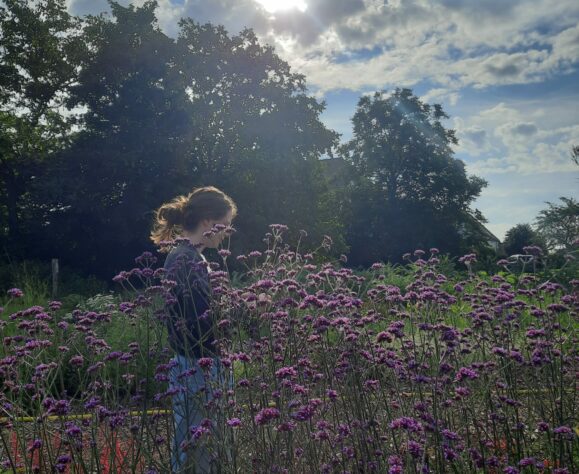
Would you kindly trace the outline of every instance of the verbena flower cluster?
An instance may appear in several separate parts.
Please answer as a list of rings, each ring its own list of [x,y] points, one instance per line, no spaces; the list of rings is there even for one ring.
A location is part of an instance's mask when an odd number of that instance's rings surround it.
[[[538,280],[533,274],[478,276],[471,270],[477,256],[469,253],[460,260],[470,270],[463,281],[451,281],[439,271],[438,250],[420,251],[406,256],[411,277],[402,285],[389,282],[381,263],[360,274],[319,256],[333,244],[328,236],[317,253],[301,253],[284,243],[285,226],[273,225],[266,239],[267,249],[236,257],[247,267],[242,281],[232,285],[227,268],[230,251],[221,251],[222,264],[212,264],[213,305],[209,316],[215,324],[220,367],[227,377],[209,378],[214,359],[203,358],[198,361],[214,392],[201,425],[192,427],[184,450],[204,443],[216,457],[230,461],[219,464],[220,472],[338,473],[547,472],[560,474],[578,472],[577,405],[578,344],[576,331],[579,302],[579,280],[572,280],[568,287]],[[122,299],[96,311],[78,310],[63,316],[58,301],[1,316],[2,350],[0,357],[0,406],[1,460],[3,468],[28,472],[169,472],[172,429],[169,371],[174,367],[165,334],[166,305],[175,302],[175,285],[149,252],[136,259],[139,266],[114,277],[125,289]],[[19,289],[10,289],[11,299],[23,296]],[[179,376],[192,377],[194,369]],[[117,330],[111,341],[111,326]]]

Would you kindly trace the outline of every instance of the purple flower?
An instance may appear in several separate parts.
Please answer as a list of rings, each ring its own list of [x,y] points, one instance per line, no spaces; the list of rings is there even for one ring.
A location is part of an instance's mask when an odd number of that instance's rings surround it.
[[[276,418],[279,418],[280,414],[279,410],[275,408],[264,408],[257,413],[254,418],[255,423],[259,425],[263,425]]]
[[[538,423],[537,426],[538,431],[543,432],[545,432],[549,431],[549,424],[543,421],[542,421]]]
[[[202,425],[196,426],[195,425],[190,427],[190,431],[191,437],[193,440],[197,440],[201,438],[202,436],[210,433],[210,429]]]
[[[413,440],[409,440],[407,444],[407,449],[411,456],[415,458],[418,458],[422,456],[423,448],[421,444]]]
[[[522,467],[530,466],[534,466],[536,462],[536,459],[532,457],[527,457],[529,458],[524,458],[519,461],[519,466]]]
[[[274,281],[270,279],[262,279],[264,280],[259,280],[255,285],[256,288],[263,289],[268,289],[274,287],[275,285]]]
[[[112,281],[119,283],[128,280],[130,275],[127,271],[122,271],[111,279],[114,280]]]
[[[297,427],[296,423],[292,421],[288,421],[280,424],[275,427],[276,431],[283,432],[288,432],[295,431],[293,430]]]
[[[68,455],[62,455],[57,458],[57,462],[60,463],[66,464],[71,462],[71,457]]]
[[[508,353],[509,352],[505,349],[501,347],[493,347],[491,351],[495,354],[501,357],[506,357]]]
[[[572,428],[571,428],[567,426],[560,426],[558,427],[553,429],[553,433],[557,435],[559,435],[563,437],[573,438],[574,434]]]
[[[463,263],[468,266],[472,263],[477,261],[476,254],[472,253],[473,254],[468,254],[463,256],[459,258],[459,262],[462,263]]]
[[[294,367],[290,366],[288,367],[283,367],[279,369],[275,372],[275,376],[280,379],[285,378],[292,378],[297,376],[297,372]]]
[[[388,425],[392,429],[397,429],[401,428],[411,432],[420,432],[424,431],[423,425],[415,419],[410,417],[402,417],[394,420]]]
[[[113,351],[109,353],[105,358],[106,361],[116,360],[120,358],[121,357],[123,353],[120,351]]]
[[[515,350],[511,350],[509,354],[509,357],[514,360],[522,364],[523,362],[524,364],[524,358],[522,354],[519,351]]]
[[[227,421],[227,425],[231,427],[237,427],[241,425],[241,420],[238,418],[232,418],[228,420]]]
[[[24,295],[23,291],[17,288],[12,288],[7,291],[7,293],[8,295],[13,298],[20,298],[24,296]]]
[[[387,343],[391,343],[393,341],[393,337],[392,336],[389,332],[385,331],[381,331],[376,337],[376,340],[378,343],[386,341]]]
[[[461,397],[466,397],[470,395],[470,390],[466,387],[465,387],[460,386],[455,389],[456,394]]]
[[[397,455],[391,455],[390,457],[389,455],[388,462],[389,466],[402,466],[402,459]]]
[[[444,446],[446,447],[443,447],[444,458],[449,461],[452,461],[458,458],[458,453],[454,450],[448,446]]]
[[[213,359],[208,357],[205,357],[198,359],[198,366],[205,370],[209,370],[213,365]]]
[[[65,434],[71,437],[80,437],[82,433],[82,429],[72,422],[66,422],[65,425]]]
[[[31,453],[33,451],[41,448],[43,443],[41,439],[35,439],[33,441],[28,449]]]
[[[455,381],[461,381],[466,378],[467,379],[477,379],[480,375],[474,370],[466,367],[462,367],[458,372],[455,377]]]
[[[555,313],[560,313],[565,312],[569,310],[569,308],[564,305],[555,303],[553,304],[548,305],[547,309]]]
[[[98,406],[101,402],[100,398],[98,397],[92,397],[84,404],[85,409],[89,410]]]
[[[516,467],[508,466],[504,468],[503,471],[506,474],[519,474],[519,470]]]
[[[65,321],[61,321],[57,323],[57,327],[61,329],[62,330],[66,330],[68,328],[69,324]]]
[[[544,336],[546,335],[546,333],[544,329],[531,329],[526,332],[526,337],[532,339]]]
[[[298,421],[304,421],[308,420],[312,418],[315,412],[315,408],[316,407],[311,404],[307,404],[302,406],[295,412],[291,414],[291,417]]]
[[[326,392],[326,394],[331,400],[335,400],[338,396],[338,392],[337,391],[332,389],[328,389]]]
[[[528,255],[540,256],[543,253],[541,248],[537,246],[525,246],[524,248],[523,246],[523,251]]]
[[[387,331],[393,335],[394,336],[400,338],[402,338],[404,334],[403,331],[404,325],[405,325],[403,321],[394,321],[388,326]]]
[[[441,433],[446,439],[453,440],[458,440],[459,438],[458,434],[447,429],[443,429]]]

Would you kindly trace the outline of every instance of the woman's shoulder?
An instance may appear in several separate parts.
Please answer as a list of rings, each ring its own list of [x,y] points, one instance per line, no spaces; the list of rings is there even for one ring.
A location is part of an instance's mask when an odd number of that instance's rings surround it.
[[[179,244],[175,245],[167,255],[164,265],[165,268],[168,268],[180,262],[189,263],[195,263],[202,262],[203,258],[199,251],[195,247],[190,244]]]

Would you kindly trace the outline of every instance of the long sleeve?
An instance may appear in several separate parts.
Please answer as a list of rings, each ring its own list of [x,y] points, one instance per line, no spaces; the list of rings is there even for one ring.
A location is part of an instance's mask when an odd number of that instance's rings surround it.
[[[201,357],[213,356],[215,352],[214,345],[213,323],[210,312],[211,302],[211,291],[206,263],[198,252],[194,248],[186,246],[178,246],[168,256],[164,266],[168,272],[167,277],[175,280],[177,284],[174,290],[176,302],[168,308],[168,316],[167,325],[170,345],[179,355]]]

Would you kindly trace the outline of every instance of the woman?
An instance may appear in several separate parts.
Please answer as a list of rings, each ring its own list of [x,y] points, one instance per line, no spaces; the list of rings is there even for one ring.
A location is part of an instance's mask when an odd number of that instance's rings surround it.
[[[165,241],[176,239],[173,247],[167,257],[164,266],[167,271],[167,278],[176,281],[175,293],[176,301],[169,308],[167,324],[170,345],[176,354],[170,376],[170,387],[175,393],[173,400],[173,409],[175,425],[175,437],[171,462],[173,473],[206,473],[215,469],[216,461],[204,444],[203,438],[217,434],[211,428],[211,421],[207,420],[205,404],[212,399],[211,382],[218,381],[220,369],[217,351],[214,346],[213,321],[210,314],[211,292],[209,277],[210,268],[202,252],[207,248],[217,248],[226,235],[226,231],[238,211],[231,197],[214,187],[196,188],[186,196],[179,196],[157,209],[155,225],[150,238],[158,245]]]

